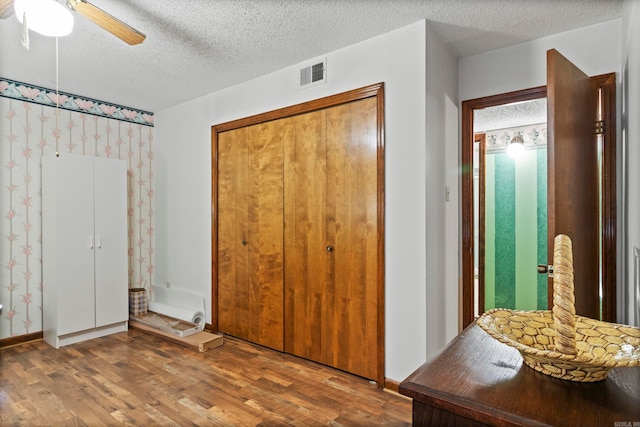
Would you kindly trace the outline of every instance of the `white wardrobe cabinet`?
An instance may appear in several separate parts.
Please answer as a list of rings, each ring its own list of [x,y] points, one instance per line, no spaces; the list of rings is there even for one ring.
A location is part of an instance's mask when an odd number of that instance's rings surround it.
[[[43,157],[42,162],[43,325],[44,340],[55,348],[89,339],[128,330],[127,185],[126,161],[120,160],[74,155],[60,155],[60,157]]]

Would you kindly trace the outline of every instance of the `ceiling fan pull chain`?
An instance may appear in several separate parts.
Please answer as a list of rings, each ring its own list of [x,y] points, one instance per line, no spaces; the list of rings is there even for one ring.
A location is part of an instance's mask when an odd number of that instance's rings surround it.
[[[23,30],[21,42],[22,46],[29,50],[30,46],[29,35],[27,21],[27,16],[26,12],[27,11],[23,12]]]

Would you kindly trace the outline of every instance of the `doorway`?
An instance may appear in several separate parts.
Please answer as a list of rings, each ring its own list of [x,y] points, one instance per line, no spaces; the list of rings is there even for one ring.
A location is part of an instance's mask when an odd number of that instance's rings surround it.
[[[462,260],[462,307],[463,327],[467,326],[487,308],[486,277],[486,263],[479,261],[487,257],[486,232],[486,211],[481,214],[480,209],[475,206],[479,203],[486,203],[486,191],[480,191],[481,181],[486,185],[486,170],[480,175],[482,153],[474,154],[480,145],[479,141],[483,139],[474,133],[474,112],[487,108],[543,99],[547,96],[547,86],[534,88],[466,101],[462,103],[462,212],[463,255]],[[616,321],[616,235],[615,136],[615,73],[590,78],[598,85],[599,102],[602,107],[600,111],[600,121],[608,125],[603,126],[599,139],[600,149],[599,162],[600,224],[599,273],[601,310],[599,318],[606,321]],[[547,307],[540,307],[545,303],[538,298],[543,294],[537,286],[536,308],[551,308],[552,304],[551,280],[545,278],[547,290]],[[488,143],[485,133],[484,138],[485,149]]]
[[[548,304],[548,293],[546,276],[537,273],[537,264],[547,264],[547,98],[537,99],[474,110],[474,247],[478,248],[474,257],[476,303],[474,317],[492,308],[502,308],[518,310],[546,309]]]

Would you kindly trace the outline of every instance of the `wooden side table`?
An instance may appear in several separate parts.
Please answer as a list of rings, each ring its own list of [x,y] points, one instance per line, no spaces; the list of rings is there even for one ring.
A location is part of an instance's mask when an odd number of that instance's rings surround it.
[[[593,383],[582,383],[557,379],[537,372],[525,365],[518,351],[493,339],[474,323],[453,340],[440,354],[423,365],[400,384],[399,392],[413,399],[413,426],[573,426],[640,427],[640,367],[613,369],[606,380]]]

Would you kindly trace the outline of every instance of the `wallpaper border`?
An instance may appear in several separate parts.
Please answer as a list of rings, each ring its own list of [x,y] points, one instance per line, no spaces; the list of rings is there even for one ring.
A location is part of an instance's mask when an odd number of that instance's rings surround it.
[[[153,127],[154,125],[154,114],[150,112],[130,108],[68,93],[46,88],[4,78],[0,77],[0,97],[4,97],[23,101],[73,111]]]

